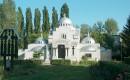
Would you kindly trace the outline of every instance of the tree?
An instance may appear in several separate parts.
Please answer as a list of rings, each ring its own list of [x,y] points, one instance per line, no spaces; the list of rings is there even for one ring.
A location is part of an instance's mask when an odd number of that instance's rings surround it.
[[[88,32],[90,32],[90,26],[87,24],[81,24],[81,28],[80,33],[81,36],[80,37],[81,40],[85,37]]]
[[[2,19],[3,23],[3,27],[6,28],[11,28],[16,26],[16,17],[15,4],[13,0],[3,0],[3,6],[2,4],[3,8],[2,9],[3,13],[2,13],[4,18]]]
[[[42,27],[44,40],[45,39],[49,38],[48,37],[49,31],[50,31],[50,27],[49,16],[48,11],[46,7],[47,6],[44,6],[43,15],[43,22]]]
[[[24,41],[24,38],[23,40],[24,36],[24,19],[21,8],[19,7],[18,6],[17,18],[18,28],[17,32],[18,31],[20,38],[20,39],[19,43],[20,41],[19,46],[20,48],[24,48],[24,43],[23,45]]]
[[[41,28],[40,27],[41,22],[40,24],[41,17],[41,14],[39,9],[37,8],[36,7],[35,12],[34,23],[35,29],[35,33],[39,33]]]
[[[58,27],[58,15],[56,10],[54,6],[52,10],[52,25],[51,26],[53,30],[56,30],[56,27]]]
[[[118,26],[116,21],[114,19],[110,19],[110,18],[106,20],[105,23],[105,28],[107,32],[107,33],[112,35],[113,34],[117,34],[118,30]]]
[[[130,17],[129,15],[127,22],[127,24],[125,25],[123,30],[121,34],[121,38],[123,39],[123,48],[124,48],[123,52],[126,52],[125,56],[130,56],[129,51],[130,53]]]
[[[18,9],[17,15],[18,27],[18,32],[20,37],[24,36],[23,35],[24,25],[24,19],[21,8],[19,6]]]
[[[30,36],[33,31],[33,29],[32,26],[33,28],[32,21],[32,15],[31,10],[32,9],[28,8],[26,10],[26,26],[27,36]]]
[[[69,8],[67,4],[68,3],[64,3],[62,7],[61,8],[60,18],[61,17],[65,16],[63,15],[66,14],[66,17],[69,17]]]
[[[95,40],[97,42],[101,44],[101,46],[104,46],[105,42],[104,41],[104,35],[105,31],[103,23],[100,21],[99,21],[93,25],[92,30],[92,36]]]
[[[2,4],[0,4],[0,33],[3,28],[3,13]]]

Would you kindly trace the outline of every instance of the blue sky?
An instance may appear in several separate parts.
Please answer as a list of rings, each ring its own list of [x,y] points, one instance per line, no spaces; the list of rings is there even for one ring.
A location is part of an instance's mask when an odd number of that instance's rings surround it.
[[[70,17],[74,24],[79,24],[77,25],[84,24],[89,24],[91,27],[95,22],[100,21],[104,22],[107,18],[111,18],[115,19],[118,23],[118,25],[121,31],[123,27],[126,23],[126,21],[128,17],[130,14],[130,0],[14,0],[17,8],[18,6],[22,7],[23,13],[25,15],[26,8],[29,7],[31,8],[33,16],[34,14],[34,10],[35,8],[39,8],[42,13],[42,10],[45,5],[46,7],[47,5],[47,7],[49,11],[50,16],[51,18],[52,11],[52,7],[55,6],[56,10],[57,8],[58,14],[60,14],[60,9],[63,4],[66,3],[68,4],[70,11]],[[1,1],[3,0],[0,0]]]

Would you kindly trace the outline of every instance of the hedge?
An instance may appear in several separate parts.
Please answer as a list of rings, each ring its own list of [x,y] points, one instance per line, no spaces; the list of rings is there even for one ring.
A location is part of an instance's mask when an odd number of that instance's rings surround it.
[[[28,64],[26,65],[31,64],[40,64],[44,61],[40,60],[14,60],[13,64],[16,65],[25,65]],[[0,65],[3,65],[3,60],[0,60]]]
[[[52,60],[51,63],[53,65],[70,65],[71,63],[71,61],[69,60]]]
[[[126,64],[130,64],[130,56],[128,57],[124,57],[124,61]]]

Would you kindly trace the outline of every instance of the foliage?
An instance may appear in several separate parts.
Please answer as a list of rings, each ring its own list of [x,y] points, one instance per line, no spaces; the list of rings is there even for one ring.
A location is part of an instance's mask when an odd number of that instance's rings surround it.
[[[130,56],[128,57],[124,57],[124,61],[126,64],[130,64]]]
[[[55,7],[53,7],[52,12],[52,21],[51,28],[54,30],[56,30],[56,27],[58,27],[58,15],[56,10]]]
[[[3,28],[3,20],[4,16],[3,11],[3,7],[1,3],[0,6],[0,33]]]
[[[108,49],[113,49],[113,47],[114,39],[112,35],[108,34],[104,34],[105,38],[104,40],[105,42],[104,47]]]
[[[25,41],[23,40],[24,34],[24,17],[23,16],[21,7],[18,7],[17,18],[18,27],[17,25],[18,29],[19,30],[17,30],[19,34],[20,39],[19,42],[19,46],[20,48],[24,48],[23,42]]]
[[[118,26],[116,21],[113,19],[107,19],[105,22],[105,29],[107,32],[107,33],[112,35],[113,34],[117,34],[118,30]]]
[[[129,15],[127,22],[127,23],[124,27],[123,32],[122,30],[121,36],[123,40],[123,48],[124,48],[123,52],[126,52],[125,56],[130,56],[129,51],[130,53],[130,17]]]
[[[92,36],[95,40],[97,42],[101,44],[101,46],[104,46],[105,42],[104,40],[105,38],[104,32],[105,34],[104,24],[100,21],[99,21],[93,25],[92,30]]]
[[[44,39],[48,39],[48,35],[50,30],[50,24],[49,19],[48,8],[47,10],[46,6],[44,6],[43,13],[43,25],[42,23],[43,36]]]
[[[36,7],[35,12],[34,23],[35,29],[35,33],[39,33],[41,31],[40,28],[41,30],[40,26],[41,22],[40,24],[41,16],[41,14],[39,9],[37,8]]]
[[[1,17],[1,21],[0,22],[2,27],[5,28],[12,28],[13,26],[13,29],[16,25],[16,16],[15,5],[13,0],[3,0],[3,4],[1,6],[1,13],[0,11]]]
[[[66,17],[69,17],[69,8],[67,4],[68,3],[64,3],[62,7],[61,8],[60,17],[63,17],[65,13]]]
[[[53,65],[70,65],[71,63],[71,61],[69,60],[52,60],[51,63]]]
[[[30,38],[29,43],[34,43],[36,40],[40,35],[41,34],[33,33],[30,35]]]
[[[86,33],[87,35],[89,31],[90,33],[90,26],[87,24],[81,24],[80,35],[80,39],[82,40],[86,35]]]
[[[93,61],[89,61],[86,59],[82,59],[79,64],[82,65],[86,65],[90,66],[98,64],[98,62]]]
[[[33,31],[33,27],[32,29],[33,26],[32,21],[32,17],[31,8],[27,8],[26,11],[26,27],[27,37],[28,35],[28,38]]]

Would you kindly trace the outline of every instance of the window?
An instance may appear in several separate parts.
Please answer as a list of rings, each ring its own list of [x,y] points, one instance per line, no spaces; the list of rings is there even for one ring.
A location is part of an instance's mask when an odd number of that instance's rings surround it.
[[[62,39],[66,39],[66,34],[62,34],[61,37]]]
[[[89,58],[93,57],[90,55],[92,54],[86,54],[85,56]]]

